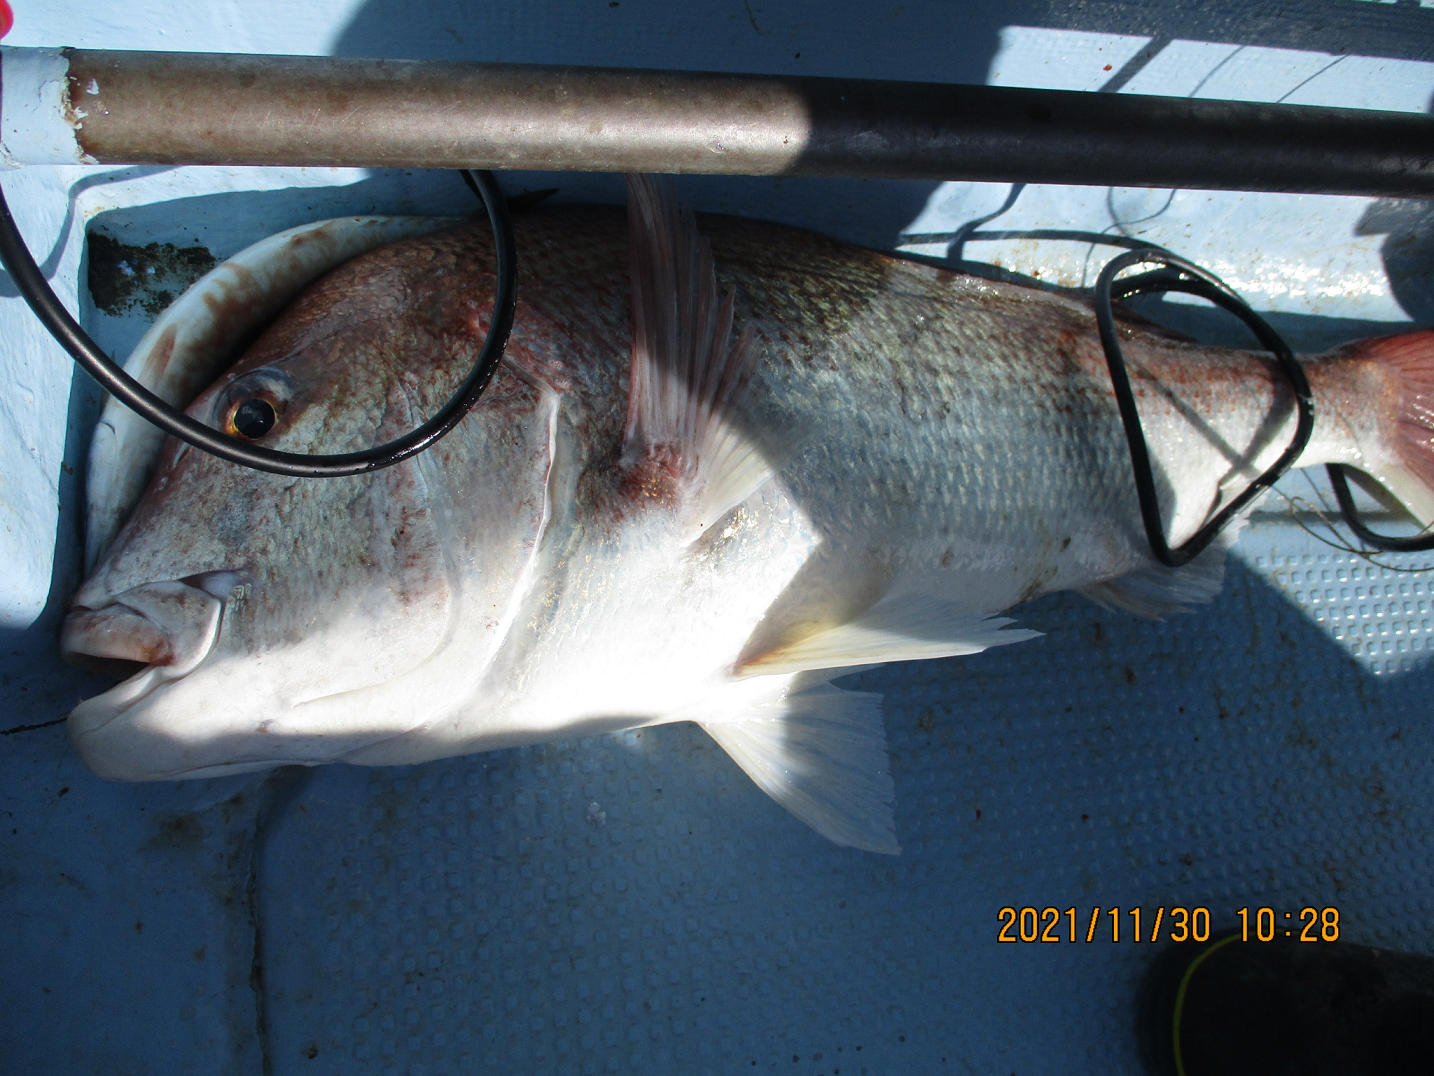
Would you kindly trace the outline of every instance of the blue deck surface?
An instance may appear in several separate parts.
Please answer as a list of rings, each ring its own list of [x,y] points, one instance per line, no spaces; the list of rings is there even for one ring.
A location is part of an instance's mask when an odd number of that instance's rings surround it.
[[[1224,597],[1206,612],[1154,627],[1062,596],[1024,608],[1020,621],[1050,633],[1029,646],[867,673],[851,684],[885,693],[903,854],[894,860],[831,847],[767,801],[698,729],[680,726],[371,774],[332,768],[309,777],[269,837],[260,899],[273,1054],[285,1066],[317,1049],[311,1070],[330,1072],[736,1072],[1030,1072],[1136,1073],[1133,992],[1156,947],[1133,941],[1127,912],[1116,944],[1104,912],[1097,942],[1084,942],[1092,907],[1145,908],[1147,937],[1156,907],[1208,907],[1216,929],[1234,925],[1238,906],[1338,907],[1344,936],[1398,949],[1434,952],[1430,899],[1434,733],[1428,720],[1429,671],[1377,677],[1296,608],[1266,572],[1238,570]],[[1080,941],[1043,944],[998,943],[1000,907],[1078,907]],[[1429,638],[1427,609],[1410,632],[1403,612],[1354,620],[1416,647]],[[1354,567],[1298,557],[1299,571],[1345,577],[1333,589],[1383,589]],[[587,820],[594,801],[607,816],[601,828]]]
[[[840,682],[884,695],[902,855],[890,858],[833,847],[775,805],[696,726],[668,726],[395,769],[332,767],[164,786],[115,786],[86,773],[56,725],[40,728],[104,685],[58,663],[53,632],[75,574],[77,466],[94,412],[94,396],[65,372],[58,389],[36,393],[34,428],[71,432],[33,440],[11,410],[0,523],[49,541],[43,573],[11,572],[0,653],[0,1073],[340,1074],[542,1073],[1137,1074],[1136,987],[1164,943],[1133,940],[1132,907],[1148,933],[1155,910],[1203,907],[1224,928],[1242,907],[1338,908],[1342,938],[1434,955],[1434,629],[1434,573],[1408,572],[1434,556],[1384,557],[1379,566],[1321,543],[1270,498],[1242,536],[1215,603],[1157,624],[1056,594],[1012,614],[1045,637],[972,657],[888,666]],[[1099,14],[980,5],[909,4],[881,19],[831,20],[821,4],[715,4],[692,20],[623,5],[445,6],[409,25],[381,3],[317,5],[295,26],[280,6],[238,28],[227,7],[150,2],[126,15],[37,4],[5,44],[305,51],[768,70],[837,74],[1098,87],[1154,41],[1145,78],[1166,58],[1172,93],[1253,63],[1222,95],[1426,108],[1434,76],[1434,10],[1330,0],[1272,27],[1210,5],[1133,5]],[[1212,265],[1305,347],[1433,321],[1434,228],[1424,208],[1402,202],[1030,188],[995,228],[1075,227],[1143,235]],[[276,178],[140,168],[99,183],[80,171],[26,187],[3,177],[58,234],[54,265],[101,342],[122,354],[144,329],[144,311],[102,314],[84,289],[80,245],[85,224],[125,243],[200,244],[221,258],[288,224],[351,212],[461,212],[463,189],[443,176],[303,172]],[[699,207],[791,220],[874,245],[897,247],[899,232],[943,232],[1000,206],[1008,186],[691,180],[682,190]],[[1079,283],[1092,247],[980,241],[965,256]],[[1001,908],[1077,909],[1078,940],[1008,944],[998,941]],[[562,185],[562,199],[620,196],[610,177],[508,176],[509,189]],[[59,515],[40,524],[18,507],[31,458],[43,460]],[[1291,475],[1281,488],[1312,500],[1307,479]],[[17,318],[18,299],[2,290],[0,318]],[[1084,940],[1092,909],[1103,910],[1095,940]]]

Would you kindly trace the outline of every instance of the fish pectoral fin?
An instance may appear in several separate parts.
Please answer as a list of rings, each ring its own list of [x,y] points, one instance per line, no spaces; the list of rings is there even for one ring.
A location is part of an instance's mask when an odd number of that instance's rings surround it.
[[[621,458],[624,466],[650,505],[659,486],[668,485],[690,535],[694,539],[773,477],[773,468],[758,445],[733,423],[761,349],[751,327],[734,335],[734,292],[720,300],[710,247],[698,232],[692,210],[678,204],[669,183],[651,175],[629,175],[632,280],[632,350],[627,421]]]
[[[743,653],[734,670],[740,677],[976,654],[990,647],[1036,638],[1042,633],[1026,629],[1001,630],[1013,620],[969,611],[927,595],[888,595],[862,614],[842,624],[812,632],[794,640],[786,639],[759,654]]]
[[[886,854],[898,854],[893,806],[894,788],[889,769],[879,695],[835,689],[822,678],[798,677],[778,700],[750,707],[747,714],[698,722],[764,792],[815,831],[839,845]]]

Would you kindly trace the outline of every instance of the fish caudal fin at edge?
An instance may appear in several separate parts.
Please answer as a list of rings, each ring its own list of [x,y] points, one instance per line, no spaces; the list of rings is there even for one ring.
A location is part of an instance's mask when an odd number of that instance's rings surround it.
[[[1404,510],[1426,530],[1434,528],[1434,330],[1357,341],[1343,346],[1306,366],[1316,397],[1316,423],[1355,425],[1339,414],[1352,393],[1331,392],[1321,398],[1322,371],[1349,363],[1371,364],[1381,376],[1383,389],[1373,398],[1378,407],[1380,444],[1357,444],[1361,459],[1347,473],[1358,485],[1387,508]],[[1079,592],[1105,608],[1119,608],[1154,620],[1212,600],[1221,591],[1226,555],[1246,521],[1242,517],[1226,529],[1211,546],[1188,564],[1174,569],[1156,563],[1125,575],[1080,588]]]
[[[710,246],[697,231],[694,213],[678,204],[668,182],[649,175],[629,175],[633,333],[628,412],[621,460],[635,488],[649,496],[672,493],[690,538],[695,538],[771,479],[773,471],[757,446],[734,425],[734,415],[760,350],[752,329],[733,334],[735,294],[729,293],[720,302]]]
[[[1426,529],[1434,525],[1434,331],[1422,331],[1393,336],[1363,340],[1342,349],[1348,357],[1373,361],[1385,376],[1393,394],[1392,420],[1386,429],[1388,455],[1382,461],[1372,462],[1366,471]],[[1377,496],[1379,492],[1359,483]]]

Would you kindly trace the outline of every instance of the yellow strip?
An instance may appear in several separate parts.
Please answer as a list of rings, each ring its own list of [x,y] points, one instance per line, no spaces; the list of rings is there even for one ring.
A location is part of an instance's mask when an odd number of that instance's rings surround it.
[[[1177,1076],[1187,1076],[1183,1063],[1181,1048],[1181,1020],[1184,1001],[1188,985],[1196,969],[1210,956],[1226,945],[1239,940],[1239,935],[1233,935],[1209,947],[1194,960],[1185,971],[1178,987],[1174,1007],[1172,1037],[1175,1067]]]

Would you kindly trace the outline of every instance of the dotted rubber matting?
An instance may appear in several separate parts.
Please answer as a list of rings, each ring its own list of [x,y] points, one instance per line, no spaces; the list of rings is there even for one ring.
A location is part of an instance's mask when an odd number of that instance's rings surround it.
[[[1140,906],[1147,934],[1155,908],[1209,908],[1213,930],[1236,925],[1238,907],[1338,908],[1342,938],[1404,951],[1434,952],[1430,894],[1434,743],[1429,717],[1431,576],[1401,573],[1331,549],[1268,514],[1243,534],[1220,599],[1195,613],[1153,624],[1061,594],[1021,607],[1017,618],[1046,637],[967,658],[888,666],[840,682],[884,694],[902,855],[887,857],[833,847],[769,801],[698,728],[677,725],[395,769],[327,768],[309,773],[262,835],[258,878],[264,1050],[273,1073],[405,1074],[786,1073],[819,1076],[934,1073],[1138,1074],[1136,995],[1141,976],[1163,946],[1132,940],[1130,908]],[[999,943],[1000,908],[1077,908],[1078,942]],[[1111,942],[1108,911],[1093,942],[1084,941],[1091,909],[1121,908],[1121,941]]]

